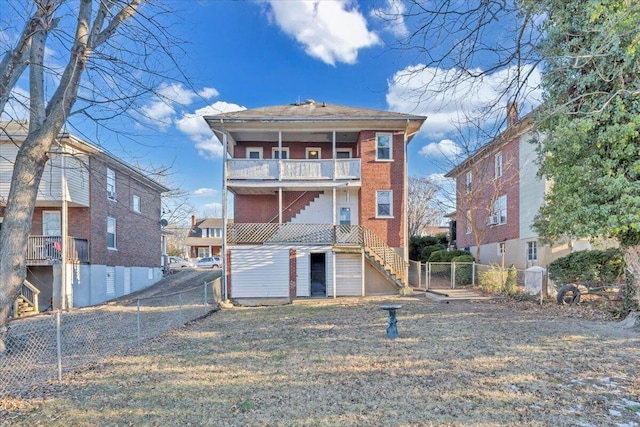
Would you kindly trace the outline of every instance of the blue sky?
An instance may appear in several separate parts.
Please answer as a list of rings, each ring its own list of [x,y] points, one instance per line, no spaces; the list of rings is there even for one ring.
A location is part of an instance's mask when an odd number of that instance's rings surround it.
[[[472,85],[463,85],[441,94],[425,94],[422,88],[436,83],[453,70],[442,68],[420,69],[422,58],[414,52],[403,52],[394,48],[397,38],[406,35],[409,24],[400,19],[390,22],[380,19],[380,15],[390,11],[404,11],[400,0],[273,0],[237,1],[215,0],[174,0],[169,3],[176,11],[176,15],[164,18],[173,22],[171,32],[187,40],[180,64],[191,85],[168,80],[156,82],[156,90],[164,96],[145,99],[137,121],[127,124],[114,121],[113,129],[126,125],[128,137],[123,138],[110,131],[86,131],[84,135],[101,134],[99,143],[112,153],[133,164],[149,164],[155,167],[171,165],[167,185],[186,191],[197,216],[221,215],[221,147],[200,116],[226,111],[291,103],[311,99],[322,102],[424,115],[428,117],[421,131],[409,145],[409,174],[413,176],[431,176],[436,179],[453,166],[454,159],[461,154],[461,141],[457,140],[455,129],[463,111],[470,112],[494,100],[507,71],[495,73]],[[418,70],[409,78],[406,71]],[[80,129],[83,123],[74,123]]]

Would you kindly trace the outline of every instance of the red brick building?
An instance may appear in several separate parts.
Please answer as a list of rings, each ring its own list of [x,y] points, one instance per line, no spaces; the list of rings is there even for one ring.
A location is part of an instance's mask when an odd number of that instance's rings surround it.
[[[27,281],[23,287],[25,293],[37,295],[37,301],[30,301],[40,309],[93,305],[144,288],[156,282],[161,276],[161,195],[169,190],[122,161],[108,154],[96,146],[69,134],[63,134],[54,146],[41,181],[33,217],[27,252]],[[2,202],[9,193],[13,164],[19,145],[26,135],[27,124],[22,122],[0,123],[0,227],[4,209]]]
[[[226,151],[224,192],[233,194],[234,224],[226,224],[224,239],[227,293],[230,298],[295,298],[315,296],[343,296],[399,293],[406,290],[408,244],[406,211],[407,145],[423,124],[426,117],[307,101],[303,103],[261,108],[204,117]],[[223,221],[232,216],[225,211]]]

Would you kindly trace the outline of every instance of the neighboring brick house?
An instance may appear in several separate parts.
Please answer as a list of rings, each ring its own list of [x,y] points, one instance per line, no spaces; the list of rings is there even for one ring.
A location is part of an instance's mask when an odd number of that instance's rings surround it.
[[[62,134],[52,148],[39,188],[27,250],[27,286],[36,288],[39,309],[79,307],[99,303],[148,286],[161,279],[161,195],[168,189],[96,146],[69,134]],[[14,161],[20,144],[25,138],[28,124],[21,122],[0,123],[0,224],[4,208],[2,204],[9,192]],[[34,290],[24,289],[28,293]]]
[[[226,223],[225,246],[226,289],[229,298],[277,298],[290,299],[314,296],[353,296],[407,292],[408,246],[406,209],[407,191],[407,145],[423,124],[426,117],[306,101],[302,103],[254,109],[205,117],[208,124],[221,141],[226,152],[224,194],[233,193],[234,224]],[[229,217],[224,203],[223,222]]]
[[[215,256],[220,256],[222,248],[222,232],[223,222],[222,218],[210,218],[198,219],[192,215],[191,227],[189,233],[184,242],[185,252],[189,259],[196,260],[204,257]],[[228,223],[232,223],[232,220],[228,220]]]
[[[456,180],[455,245],[458,249],[467,249],[482,264],[501,263],[503,250],[505,265],[514,265],[518,268],[537,266],[547,267],[550,262],[575,250],[585,249],[591,247],[586,240],[562,240],[550,245],[543,245],[532,226],[534,218],[544,201],[544,196],[549,187],[549,182],[538,175],[538,158],[536,141],[539,137],[531,113],[519,120],[516,106],[512,104],[507,109],[507,129],[445,175]]]

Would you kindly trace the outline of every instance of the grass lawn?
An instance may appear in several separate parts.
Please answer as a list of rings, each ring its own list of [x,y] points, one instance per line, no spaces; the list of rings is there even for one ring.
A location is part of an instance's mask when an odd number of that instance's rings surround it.
[[[202,426],[640,426],[640,332],[621,328],[617,323],[583,319],[582,307],[559,308],[550,302],[541,307],[529,302],[462,302],[447,304],[432,302],[425,298],[400,296],[297,301],[287,306],[225,309],[122,355],[108,359],[98,366],[66,377],[61,384],[46,385],[34,391],[32,398],[0,400],[0,426]],[[378,308],[385,303],[403,304],[398,313],[399,339],[386,339],[387,312]]]

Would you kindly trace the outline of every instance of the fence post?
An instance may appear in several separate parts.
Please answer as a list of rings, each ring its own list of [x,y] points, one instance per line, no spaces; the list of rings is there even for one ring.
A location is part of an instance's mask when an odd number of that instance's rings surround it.
[[[182,325],[183,323],[182,303],[182,293],[179,293],[179,325]]]
[[[452,262],[451,265],[451,288],[454,289],[455,289],[455,285],[456,267],[456,262]]]
[[[61,320],[60,315],[61,317],[60,309],[56,313],[56,343],[58,375],[58,381],[62,381],[62,363],[61,342]]]
[[[207,301],[207,283],[205,280],[204,285],[204,313],[202,314],[206,315],[208,306]]]
[[[426,263],[427,267],[427,275],[426,286],[426,290],[428,290],[430,289],[431,271],[431,263],[429,262]]]
[[[137,302],[137,332],[138,346],[142,345],[141,344],[141,324],[140,305],[140,299],[138,299]]]
[[[474,262],[473,260],[472,267],[472,286],[475,286],[476,267],[476,265],[475,260]]]

